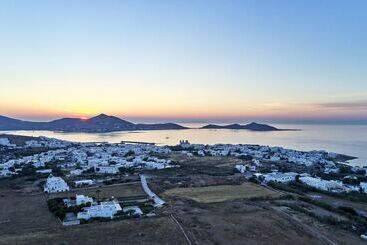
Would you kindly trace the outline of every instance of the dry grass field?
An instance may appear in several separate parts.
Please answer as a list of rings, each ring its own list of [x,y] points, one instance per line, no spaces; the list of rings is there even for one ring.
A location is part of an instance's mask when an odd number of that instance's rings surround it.
[[[208,203],[200,203],[178,198],[167,198],[168,206],[158,210],[158,216],[153,218],[129,219],[106,222],[97,222],[76,226],[64,227],[54,215],[48,211],[45,193],[28,193],[5,188],[0,190],[0,244],[63,244],[67,245],[78,244],[188,244],[180,228],[169,215],[173,213],[186,232],[192,244],[363,244],[357,236],[317,223],[309,218],[301,214],[293,214],[295,218],[275,210],[264,201],[253,201],[240,199],[226,202]],[[196,195],[202,195],[205,201],[212,201],[213,192],[224,200],[228,199],[269,195],[273,196],[278,194],[260,186],[249,183],[243,185],[233,186],[224,185],[199,188],[186,188],[184,194],[189,195],[188,190],[196,189],[192,192]],[[106,190],[110,194],[119,190],[121,196],[133,191],[140,185],[125,186],[109,186]],[[202,192],[198,192],[201,188]]]
[[[99,197],[102,198],[111,198],[112,196],[117,198],[124,197],[135,196],[139,196],[146,195],[142,188],[140,183],[126,183],[122,184],[119,184],[107,186],[100,187],[82,188],[73,190],[69,192],[49,194],[49,198],[64,197],[75,197],[76,194],[81,194],[96,198],[97,196],[97,190],[99,190]]]
[[[50,229],[55,228],[61,225],[57,218],[48,210],[47,203],[45,195],[41,193],[35,194],[26,194],[10,190],[8,191],[0,191],[0,238],[3,238],[5,234],[31,233],[39,230],[40,229]]]
[[[221,167],[232,167],[236,164],[238,164],[243,161],[233,157],[215,156],[196,157],[198,156],[189,157],[181,154],[171,154],[170,159],[176,161],[179,165],[183,166],[188,165],[192,166],[203,165],[207,165]]]
[[[251,198],[259,198],[264,197],[275,198],[280,196],[280,193],[275,192],[261,186],[247,182],[240,185],[223,185],[202,187],[186,188],[176,188],[168,190],[163,193],[163,196],[177,196],[192,199],[198,202],[204,203],[208,203],[221,202],[231,200],[244,198],[248,199]]]

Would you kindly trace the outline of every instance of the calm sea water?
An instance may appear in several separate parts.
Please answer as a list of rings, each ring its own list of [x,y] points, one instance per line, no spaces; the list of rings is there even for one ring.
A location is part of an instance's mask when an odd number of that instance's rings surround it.
[[[52,137],[65,140],[84,142],[105,142],[116,143],[122,141],[137,141],[152,142],[164,145],[175,145],[182,139],[188,139],[191,143],[214,144],[218,143],[243,144],[257,144],[273,146],[280,146],[293,149],[309,151],[310,150],[325,150],[354,156],[359,158],[350,162],[351,165],[367,165],[367,125],[300,125],[278,124],[277,127],[282,128],[288,128],[303,129],[299,131],[254,132],[245,130],[226,130],[198,129],[178,130],[156,131],[146,131],[102,133],[66,133],[47,131],[5,131],[8,133],[31,136],[41,136]],[[186,124],[186,126],[199,128],[202,124]]]

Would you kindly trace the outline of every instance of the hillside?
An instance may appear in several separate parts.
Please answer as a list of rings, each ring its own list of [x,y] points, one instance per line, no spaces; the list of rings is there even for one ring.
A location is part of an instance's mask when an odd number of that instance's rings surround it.
[[[114,116],[110,116],[103,114],[87,119],[73,118],[63,118],[48,122],[36,122],[24,121],[3,116],[0,116],[0,130],[47,130],[67,132],[108,132],[121,131],[144,130],[160,130],[181,129],[185,129],[187,128],[177,124],[172,123],[154,124],[135,124],[119,118]]]
[[[272,126],[264,124],[260,124],[252,122],[252,123],[244,125],[236,124],[223,125],[218,125],[210,124],[202,127],[202,129],[227,129],[242,130],[261,131],[276,131],[283,130]]]

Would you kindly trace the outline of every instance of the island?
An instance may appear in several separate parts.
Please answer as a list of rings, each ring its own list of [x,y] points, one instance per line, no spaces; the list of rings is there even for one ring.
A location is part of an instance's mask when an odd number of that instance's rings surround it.
[[[210,124],[202,127],[201,129],[225,129],[242,130],[261,131],[290,131],[299,130],[297,129],[279,129],[273,126],[272,126],[265,124],[261,124],[253,122],[245,125],[238,124],[220,125]]]
[[[41,122],[25,121],[0,115],[0,131],[21,130],[45,130],[49,131],[72,132],[104,133],[121,131],[168,130],[177,130],[190,129],[190,128],[174,123],[138,124],[133,123],[115,116],[112,116],[104,114],[100,114],[100,115],[86,119],[78,118],[63,118],[47,122]],[[200,128],[201,129],[228,129],[241,130],[243,129],[253,131],[277,131],[296,130],[294,129],[279,129],[269,125],[252,122],[246,125],[232,124],[222,126],[220,125],[210,124]]]
[[[149,130],[172,130],[187,129],[187,127],[172,123],[152,124],[136,124],[122,119],[114,116],[110,116],[105,114],[100,114],[100,115],[86,119],[76,118],[63,118],[55,120],[48,122],[37,122],[25,121],[4,116],[0,116],[0,130],[43,130],[67,132],[83,132],[98,133],[122,131]]]

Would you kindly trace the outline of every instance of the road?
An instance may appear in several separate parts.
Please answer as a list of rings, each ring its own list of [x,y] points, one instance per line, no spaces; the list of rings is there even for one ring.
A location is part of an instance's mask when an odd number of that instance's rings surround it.
[[[153,199],[155,204],[154,206],[156,207],[160,207],[164,205],[165,203],[164,201],[153,192],[152,192],[147,183],[147,180],[145,175],[140,175],[142,187],[145,192],[149,197]]]

